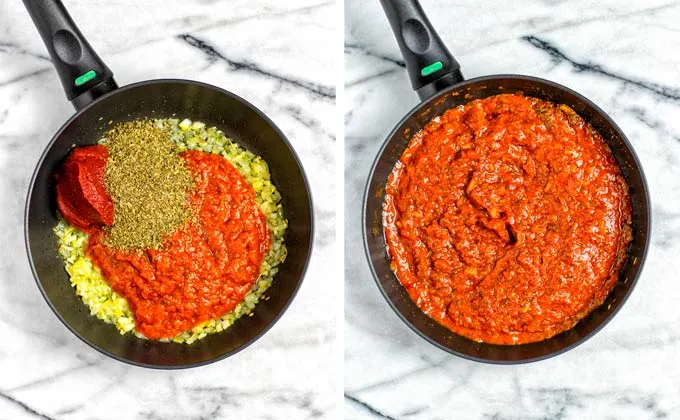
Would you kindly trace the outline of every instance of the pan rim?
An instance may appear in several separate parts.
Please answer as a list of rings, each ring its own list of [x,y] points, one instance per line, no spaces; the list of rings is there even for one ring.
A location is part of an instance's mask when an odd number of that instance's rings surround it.
[[[575,348],[586,342],[600,331],[614,318],[624,305],[634,290],[644,267],[649,247],[652,228],[651,201],[648,184],[639,158],[626,135],[610,116],[593,102],[581,94],[565,86],[550,80],[532,76],[517,74],[495,74],[468,79],[447,88],[415,105],[390,131],[383,141],[374,159],[368,174],[364,188],[361,217],[362,238],[364,249],[364,253],[374,280],[383,297],[401,321],[407,325],[412,331],[429,343],[442,350],[459,357],[477,362],[496,365],[515,365],[536,362],[557,356]],[[619,305],[611,311],[603,321],[587,334],[572,343],[557,350],[533,357],[511,360],[500,360],[474,356],[444,345],[435,340],[412,324],[389,297],[380,280],[371,257],[368,240],[367,221],[367,208],[370,197],[370,189],[379,160],[393,137],[399,132],[399,128],[423,108],[453,91],[477,83],[481,83],[499,79],[508,79],[526,81],[563,91],[576,97],[605,119],[623,141],[633,160],[635,167],[641,178],[647,211],[647,218],[646,222],[648,231],[646,239],[640,253],[637,275],[633,278],[627,291],[620,301]],[[448,331],[450,333],[479,344],[461,335]],[[392,271],[391,276],[403,287]],[[509,345],[500,347],[517,347]]]
[[[74,113],[55,133],[44,149],[37,162],[30,180],[24,208],[24,244],[33,277],[46,303],[61,322],[68,330],[91,348],[115,360],[131,365],[150,369],[163,370],[178,370],[199,367],[220,361],[236,354],[245,349],[263,337],[282,317],[289,308],[299,291],[309,266],[314,246],[316,216],[314,211],[313,198],[308,177],[300,158],[285,134],[264,112],[242,97],[225,89],[210,84],[189,79],[171,78],[161,78],[142,81],[129,84],[114,90],[96,99],[83,108]],[[213,90],[219,93],[233,98],[252,110],[274,130],[291,154],[302,175],[305,189],[309,198],[310,229],[309,238],[309,248],[298,280],[292,292],[290,297],[272,321],[252,338],[232,350],[211,359],[190,363],[167,365],[137,362],[114,354],[94,344],[72,328],[66,321],[47,295],[37,274],[32,253],[29,244],[29,220],[30,204],[37,175],[53,145],[68,126],[90,108],[111,97],[142,86],[164,84],[177,84],[194,85]]]

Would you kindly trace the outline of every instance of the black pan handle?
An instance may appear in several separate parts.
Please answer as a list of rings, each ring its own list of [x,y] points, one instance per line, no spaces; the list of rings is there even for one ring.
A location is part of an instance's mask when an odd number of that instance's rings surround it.
[[[427,18],[418,0],[380,0],[393,31],[406,64],[413,88],[417,93],[421,100],[425,100],[440,91],[464,80],[459,64],[448,50]]]
[[[78,111],[98,97],[117,88],[112,72],[100,58],[87,41],[73,21],[60,0],[22,0],[41,36],[59,76],[65,92],[68,99]]]

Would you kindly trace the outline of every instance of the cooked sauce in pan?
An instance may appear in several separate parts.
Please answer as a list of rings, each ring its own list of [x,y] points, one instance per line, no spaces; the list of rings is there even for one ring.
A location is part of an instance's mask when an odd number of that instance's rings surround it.
[[[474,101],[445,112],[413,137],[388,179],[383,209],[383,221],[392,268],[414,302],[427,314],[452,331],[477,341],[498,344],[519,344],[543,340],[569,329],[592,310],[601,304],[616,282],[631,239],[631,206],[627,185],[611,152],[599,134],[570,108],[517,94],[505,94]]]

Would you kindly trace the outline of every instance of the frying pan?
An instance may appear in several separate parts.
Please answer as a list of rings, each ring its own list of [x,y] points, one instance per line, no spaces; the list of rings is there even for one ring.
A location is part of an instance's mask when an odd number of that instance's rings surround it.
[[[497,75],[465,80],[457,62],[436,33],[417,0],[380,0],[403,55],[413,88],[422,101],[402,119],[387,137],[372,165],[365,190],[362,225],[365,248],[372,272],[383,295],[401,319],[412,329],[427,341],[444,350],[462,357],[483,362],[506,364],[535,361],[559,354],[581,344],[604,326],[619,310],[632,291],[642,268],[647,251],[650,225],[650,203],[647,185],[639,160],[625,135],[608,115],[588,99],[565,87],[550,81],[522,75]],[[387,178],[413,135],[423,128],[428,121],[450,109],[476,99],[512,92],[521,92],[527,95],[571,107],[600,133],[610,148],[629,186],[632,203],[632,219],[633,237],[628,256],[615,286],[603,304],[569,330],[549,339],[534,343],[510,346],[479,343],[453,333],[423,313],[411,299],[390,269],[382,222],[382,206]]]
[[[181,368],[201,365],[227,357],[246,347],[265,333],[281,316],[292,300],[302,280],[310,256],[313,233],[312,203],[308,183],[299,160],[285,136],[262,112],[240,97],[223,89],[190,80],[152,80],[117,88],[112,72],[97,55],[82,35],[59,0],[23,0],[48,50],[67,96],[77,111],[56,133],[40,158],[30,183],[25,213],[24,231],[30,264],[37,283],[48,304],[63,323],[78,337],[99,351],[118,360],[141,366],[163,368]],[[72,147],[96,143],[106,129],[107,121],[118,122],[140,118],[174,116],[205,122],[207,126],[216,126],[242,146],[263,157],[270,167],[273,182],[281,193],[284,212],[289,224],[285,239],[288,255],[267,293],[269,299],[260,301],[251,317],[242,317],[226,330],[188,345],[139,339],[130,334],[120,335],[115,327],[90,316],[87,308],[75,294],[61,260],[57,254],[57,240],[52,230],[57,222],[54,186],[54,174]]]

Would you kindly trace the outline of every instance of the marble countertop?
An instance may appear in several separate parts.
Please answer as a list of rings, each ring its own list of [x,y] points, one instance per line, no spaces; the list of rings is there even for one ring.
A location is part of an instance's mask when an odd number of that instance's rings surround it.
[[[419,101],[411,89],[394,37],[377,1],[346,0],[345,17],[345,238],[345,419],[377,419],[442,420],[451,419],[680,419],[680,315],[677,310],[680,295],[677,277],[680,246],[680,53],[680,3],[664,1],[587,1],[531,0],[507,2],[483,2],[452,0],[421,0],[422,6],[460,63],[466,78],[502,73],[519,73],[550,79],[579,91],[603,108],[627,134],[642,162],[649,183],[653,215],[653,235],[644,271],[632,296],[619,313],[601,332],[579,347],[552,359],[519,366],[486,365],[454,357],[426,343],[397,318],[380,294],[371,275],[361,246],[360,215],[363,188],[372,161],[389,130]]]
[[[338,298],[327,285],[328,273],[337,262],[332,259],[335,254],[335,100],[334,53],[326,47],[337,39],[336,4],[322,0],[295,0],[284,2],[269,0],[121,0],[117,1],[63,0],[75,21],[115,74],[119,86],[151,78],[189,78],[229,89],[258,106],[285,132],[299,154],[310,179],[315,206],[316,234],[314,253],[301,290],[284,316],[261,340],[231,358],[203,367],[181,371],[159,371],[130,366],[110,359],[93,350],[69,332],[51,312],[36,287],[30,271],[23,243],[23,209],[30,177],[40,154],[52,135],[74,111],[66,99],[40,39],[20,1],[0,1],[0,201],[4,217],[0,237],[0,419],[200,419],[237,418],[268,419],[335,419],[336,368],[327,362],[335,341],[334,311],[328,311],[328,302]]]

